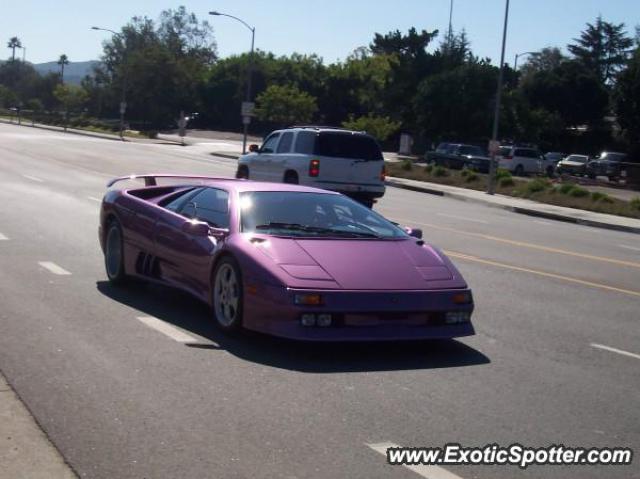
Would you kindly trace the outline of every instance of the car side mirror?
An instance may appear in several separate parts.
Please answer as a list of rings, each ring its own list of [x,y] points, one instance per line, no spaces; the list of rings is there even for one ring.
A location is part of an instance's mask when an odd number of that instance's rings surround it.
[[[423,235],[423,233],[422,229],[416,228],[404,227],[403,229],[409,236],[414,237],[418,239],[422,239]]]
[[[220,240],[226,238],[229,234],[229,228],[209,227],[208,234],[213,237]]]
[[[249,152],[255,153],[259,153],[259,146],[256,144],[251,144],[249,147]]]
[[[184,222],[182,226],[182,231],[193,236],[200,237],[205,237],[209,235],[211,227],[205,222],[192,219]]]

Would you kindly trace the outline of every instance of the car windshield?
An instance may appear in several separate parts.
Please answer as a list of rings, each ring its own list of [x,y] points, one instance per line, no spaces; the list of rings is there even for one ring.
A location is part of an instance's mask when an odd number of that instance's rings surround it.
[[[257,232],[278,236],[350,238],[391,239],[403,239],[409,237],[404,231],[370,209],[344,196],[324,193],[286,192],[245,192],[240,195],[241,219],[241,232]]]
[[[511,147],[509,146],[501,146],[499,150],[498,155],[503,156],[507,156],[511,154]]]
[[[586,163],[587,159],[587,157],[586,156],[576,155],[569,155],[571,156],[567,157],[567,161],[578,162],[582,163]]]

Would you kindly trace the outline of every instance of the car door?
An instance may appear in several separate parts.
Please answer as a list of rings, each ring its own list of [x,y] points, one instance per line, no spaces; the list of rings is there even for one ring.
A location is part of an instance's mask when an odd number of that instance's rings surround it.
[[[250,168],[250,178],[255,180],[264,181],[279,181],[273,179],[275,178],[273,161],[280,136],[280,132],[274,132],[266,138],[258,153],[254,159],[252,159],[252,164]]]
[[[294,132],[288,131],[281,134],[280,139],[278,143],[277,148],[272,156],[271,170],[273,177],[272,181],[283,181],[285,172],[290,170],[298,171],[296,169],[296,165],[292,164],[291,148],[293,143],[294,136]]]
[[[212,261],[221,244],[210,236],[201,236],[193,234],[191,226],[192,220],[204,221],[215,227],[229,228],[229,196],[227,191],[211,187],[205,187],[196,189],[175,213],[168,210],[159,219],[156,226],[156,252],[160,268],[159,272],[160,278],[167,282],[185,289],[206,299]]]

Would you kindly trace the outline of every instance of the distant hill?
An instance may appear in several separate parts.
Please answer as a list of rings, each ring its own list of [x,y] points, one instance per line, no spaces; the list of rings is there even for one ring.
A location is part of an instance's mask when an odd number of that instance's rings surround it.
[[[80,84],[81,81],[85,76],[93,73],[93,67],[99,64],[99,61],[91,60],[93,61],[74,62],[70,61],[70,63],[65,66],[64,80],[69,83],[76,84]],[[34,69],[40,74],[44,75],[50,72],[60,73],[60,66],[54,60],[53,62],[49,62],[37,64],[33,64]]]

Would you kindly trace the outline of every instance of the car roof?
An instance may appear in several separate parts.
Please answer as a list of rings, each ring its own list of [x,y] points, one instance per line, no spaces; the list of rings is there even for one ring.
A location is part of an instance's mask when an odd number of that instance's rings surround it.
[[[326,194],[339,195],[340,193],[302,185],[245,180],[229,179],[213,179],[196,185],[187,185],[192,186],[201,187],[205,186],[221,188],[229,191],[242,192],[260,191],[263,192],[290,192],[313,193],[321,193]]]
[[[347,133],[367,135],[367,132],[362,130],[356,130],[333,126],[311,125],[294,125],[289,127],[273,131],[276,132],[281,132],[297,130],[313,130],[319,132],[326,132]]]

